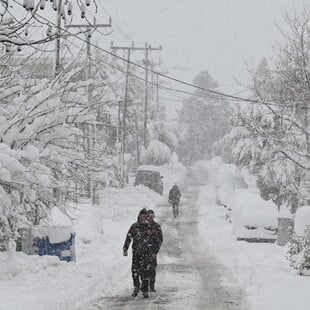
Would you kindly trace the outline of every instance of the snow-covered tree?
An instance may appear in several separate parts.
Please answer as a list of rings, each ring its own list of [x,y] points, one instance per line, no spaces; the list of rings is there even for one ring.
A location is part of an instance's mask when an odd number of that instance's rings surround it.
[[[49,211],[55,205],[65,208],[65,200],[71,200],[82,194],[93,196],[95,190],[102,183],[107,184],[113,176],[113,160],[115,153],[116,130],[111,117],[115,104],[117,92],[113,87],[118,88],[113,81],[111,70],[97,59],[97,67],[92,74],[92,105],[88,101],[88,88],[89,80],[84,78],[85,64],[75,62],[68,65],[60,76],[51,80],[47,79],[30,79],[26,68],[31,59],[19,63],[9,57],[6,64],[9,69],[9,74],[3,73],[0,77],[0,83],[5,85],[5,90],[0,96],[0,187],[1,231],[3,235],[0,241],[2,249],[7,249],[18,228],[22,225],[36,225]]]
[[[212,147],[214,143],[228,132],[229,124],[229,109],[226,103],[223,102],[220,97],[213,95],[208,98],[206,97],[206,92],[197,90],[188,98],[184,100],[183,107],[179,114],[179,127],[182,132],[182,138],[180,142],[178,151],[180,159],[188,163],[192,163],[200,159],[209,158],[212,154]],[[193,84],[207,89],[214,90],[218,85],[216,81],[211,77],[207,71],[203,71],[195,77],[193,81]]]
[[[82,19],[86,17],[86,6],[91,5],[89,0],[74,1],[70,0],[53,0],[49,1],[45,0],[2,0],[0,3],[0,42],[5,43],[7,51],[11,51],[15,46],[19,52],[22,46],[32,46],[48,42],[54,40],[59,37],[67,34],[63,22],[67,25],[71,23],[74,16],[78,16]],[[42,36],[33,35],[32,27],[36,27],[39,26],[44,28],[44,32],[42,32]],[[56,12],[57,19],[54,20],[50,18],[52,12]]]
[[[253,84],[251,88],[254,98],[262,103],[245,103],[236,111],[235,129],[215,146],[218,155],[223,154],[226,160],[247,167],[257,176],[259,185],[265,198],[272,197],[278,205],[284,203],[290,206],[293,212],[310,198],[310,188],[305,184],[309,184],[310,174],[309,157],[309,105],[308,100],[310,89],[309,77],[307,71],[310,65],[310,50],[309,11],[304,11],[301,16],[287,17],[287,21],[291,31],[286,35],[287,41],[279,47],[279,52],[272,64],[272,70],[270,69],[266,59],[262,59],[257,68],[253,70]]]
[[[170,162],[171,160],[172,153],[168,146],[165,144],[161,142],[156,140],[151,140],[153,141],[150,141],[149,145],[146,151],[145,157],[143,160],[144,163],[148,165],[159,165],[157,166],[163,165]]]

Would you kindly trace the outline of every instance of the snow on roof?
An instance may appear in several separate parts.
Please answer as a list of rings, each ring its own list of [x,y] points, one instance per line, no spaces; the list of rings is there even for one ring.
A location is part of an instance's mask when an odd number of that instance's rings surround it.
[[[139,166],[137,170],[139,171],[143,171],[141,170],[146,171],[144,170],[150,171],[154,171],[161,172],[161,170],[159,166],[149,165],[143,165]]]
[[[278,212],[277,207],[271,200],[267,201],[263,199],[258,195],[253,195],[251,196],[247,196],[243,201],[239,208],[235,211],[233,224],[234,226],[234,232],[239,227],[244,225],[260,227],[277,227],[277,222]]]
[[[310,206],[304,206],[299,208],[298,208],[296,212],[295,219],[294,229],[296,234],[300,236],[302,236],[305,234],[305,230],[309,224],[310,227]]]

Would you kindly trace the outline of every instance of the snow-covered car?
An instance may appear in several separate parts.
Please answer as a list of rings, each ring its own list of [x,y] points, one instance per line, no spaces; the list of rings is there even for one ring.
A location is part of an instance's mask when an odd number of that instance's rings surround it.
[[[226,210],[226,219],[230,222],[234,221],[233,220],[233,214],[237,214],[237,212],[240,207],[243,203],[245,201],[249,200],[254,196],[259,196],[260,198],[260,194],[259,189],[255,188],[245,189],[243,188],[239,189],[241,188],[233,190],[232,194],[227,201],[226,204],[227,209]]]
[[[163,182],[162,180],[163,176],[161,176],[160,171],[155,168],[151,166],[140,166],[138,169],[135,177],[134,186],[141,185],[147,186],[148,187],[161,195],[163,194]]]
[[[214,182],[215,186],[218,187],[224,182],[231,176],[237,173],[236,170],[237,169],[236,165],[232,164],[226,164],[222,163],[218,168],[215,175]]]
[[[228,173],[226,177],[217,188],[216,200],[216,204],[225,206],[226,207],[228,206],[233,194],[235,189],[244,189],[248,188],[248,186],[242,175],[241,175],[237,173]]]
[[[243,199],[241,204],[238,208],[233,210],[233,230],[234,234],[238,240],[242,240],[250,242],[275,242],[277,238],[277,229],[278,223],[277,219],[279,214],[277,207],[271,200],[267,201],[263,199],[258,195],[253,194],[247,196],[247,199]]]

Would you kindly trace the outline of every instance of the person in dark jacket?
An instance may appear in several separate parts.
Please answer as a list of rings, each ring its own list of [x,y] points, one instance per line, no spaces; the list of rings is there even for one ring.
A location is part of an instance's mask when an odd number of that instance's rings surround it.
[[[132,296],[137,297],[140,287],[143,294],[144,298],[148,298],[149,272],[150,267],[151,247],[151,240],[147,216],[147,211],[144,207],[139,213],[137,222],[132,225],[131,226],[127,234],[123,248],[123,255],[126,256],[128,255],[128,249],[132,240],[132,274],[134,289]],[[140,278],[141,280],[141,288],[140,285]]]
[[[169,195],[169,202],[177,202],[179,203],[181,195],[181,193],[177,185],[175,183],[171,189],[170,188]]]
[[[152,292],[156,292],[155,287],[156,273],[157,259],[157,255],[159,251],[163,241],[163,237],[161,227],[158,223],[154,221],[155,215],[154,211],[152,210],[148,210],[147,213],[148,213],[149,229],[151,245],[151,257],[150,261],[149,278],[150,291]]]

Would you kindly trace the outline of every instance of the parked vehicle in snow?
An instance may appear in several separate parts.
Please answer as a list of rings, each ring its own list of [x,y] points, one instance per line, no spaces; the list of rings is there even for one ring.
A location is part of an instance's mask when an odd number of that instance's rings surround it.
[[[219,186],[217,190],[216,201],[217,204],[226,207],[228,206],[230,202],[234,192],[234,190],[239,189],[247,189],[248,187],[244,179],[241,175],[235,175],[234,177],[230,178],[229,178]]]
[[[21,251],[29,255],[37,254],[41,256],[43,255],[58,256],[59,259],[69,262],[76,261],[75,250],[75,234],[74,229],[70,220],[61,210],[56,207],[54,207],[46,218],[40,220],[40,224],[26,229],[25,228],[20,230],[21,238]]]
[[[250,200],[253,195],[259,196],[260,197],[259,189],[255,188],[250,188],[252,189],[236,189],[234,190],[229,198],[229,201],[227,198],[227,203],[226,208],[227,206],[226,215],[226,219],[230,222],[234,221],[233,220],[232,216],[233,217],[232,213],[236,210],[242,205],[243,201]]]
[[[227,207],[230,201],[232,196],[235,189],[244,189],[249,188],[243,176],[236,172],[235,169],[236,169],[235,165],[226,165],[228,164],[222,166],[218,172],[215,180],[215,184],[217,189],[216,198],[216,204],[221,205]]]
[[[163,176],[161,176],[160,171],[158,171],[151,167],[145,166],[140,166],[137,172],[135,177],[134,186],[141,185],[147,186],[148,187],[161,195],[163,194],[163,182],[162,180]]]
[[[259,195],[252,193],[252,195],[243,195],[243,197],[238,199],[239,207],[233,210],[233,231],[238,240],[244,240],[250,242],[275,242],[277,238],[277,228],[278,224],[277,219],[279,213],[276,205],[271,200],[267,201],[260,197]]]

